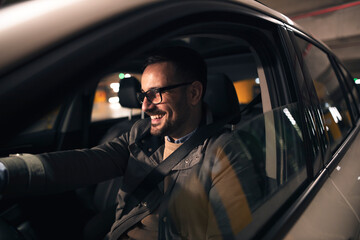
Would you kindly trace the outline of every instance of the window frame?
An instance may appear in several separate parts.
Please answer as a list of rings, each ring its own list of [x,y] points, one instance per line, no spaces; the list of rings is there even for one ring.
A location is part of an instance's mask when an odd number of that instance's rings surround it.
[[[266,239],[276,239],[283,238],[292,227],[314,198],[329,177],[329,173],[333,171],[344,155],[359,131],[360,131],[359,118],[356,120],[357,124],[355,124],[353,128],[335,153],[329,152],[329,147],[325,148],[327,136],[324,135],[325,129],[321,129],[322,125],[322,121],[319,115],[319,109],[316,107],[307,109],[306,105],[309,104],[318,103],[318,100],[312,98],[311,93],[311,89],[307,88],[305,100],[301,95],[300,83],[308,85],[309,79],[311,80],[304,69],[303,59],[302,58],[295,39],[295,34],[307,40],[328,54],[331,54],[331,51],[307,34],[296,28],[286,24],[283,32],[289,52],[288,58],[290,63],[294,64],[291,69],[295,80],[295,85],[298,93],[299,99],[304,105],[304,111],[311,114],[309,119],[304,115],[307,130],[317,133],[312,138],[310,133],[309,135],[311,140],[317,142],[321,152],[321,161],[326,158],[331,159],[326,165],[323,162],[321,167],[317,168],[310,163],[308,164],[309,172],[314,171],[313,174],[309,174],[308,182],[305,184],[303,189],[299,191],[299,196],[287,203],[290,207],[286,208],[284,205],[284,214],[277,219],[274,217],[274,221],[279,220],[274,224],[268,224],[269,231],[260,236],[265,236]],[[317,135],[319,139],[314,139]],[[295,54],[291,51],[295,50]],[[315,93],[315,88],[312,92]]]
[[[238,16],[234,19],[229,13],[225,16],[220,15],[220,19],[208,24],[201,24],[195,23],[189,24],[185,27],[176,30],[176,33],[170,33],[166,35],[166,38],[171,38],[182,37],[193,34],[210,34],[227,35],[236,38],[244,38],[244,36],[235,31],[229,31],[232,29],[236,30],[239,25],[246,26],[257,27],[270,32],[268,27],[270,23],[273,30],[271,33],[272,41],[276,37],[282,44],[274,43],[276,51],[272,56],[277,56],[276,68],[265,69],[266,80],[269,85],[269,91],[272,102],[272,109],[293,103],[294,99],[294,96],[286,96],[281,97],[281,93],[288,93],[288,88],[293,86],[287,84],[286,80],[289,76],[291,71],[285,57],[287,52],[286,48],[283,44],[279,30],[283,25],[276,21],[276,23],[267,21],[263,19],[260,21],[257,15],[252,16],[259,21],[254,21],[244,14],[247,17],[245,21]],[[286,213],[291,205],[298,198],[309,183],[307,170],[305,168],[304,177],[300,185],[296,185],[296,190],[292,184],[285,184],[283,191],[291,191],[291,193],[284,198],[282,197],[282,193],[278,192],[274,193],[277,197],[272,197],[272,202],[279,202],[278,200],[282,198],[283,201],[281,205],[278,209],[271,208],[269,202],[264,212],[271,210],[267,218],[263,218],[263,221],[258,222],[254,227],[250,227],[248,231],[240,233],[249,236],[263,236],[269,231],[270,225],[273,225],[273,219],[281,223],[283,222],[278,217]],[[160,40],[152,43],[153,46],[162,41]],[[216,14],[212,13],[211,18],[216,18]],[[228,28],[224,28],[224,24],[228,26]],[[270,50],[263,47],[262,50]],[[284,228],[281,224],[280,229]],[[270,60],[265,58],[266,62]],[[227,33],[228,31],[232,33]]]
[[[289,211],[290,207],[303,192],[309,183],[308,172],[307,168],[304,168],[304,177],[302,183],[294,186],[293,183],[286,183],[281,191],[282,192],[276,192],[269,203],[264,203],[262,212],[267,212],[269,215],[261,221],[260,221],[239,234],[250,237],[260,237],[265,236],[269,232],[273,225],[274,221],[278,222],[280,224],[271,230],[272,234],[275,231],[281,231],[289,226],[282,221],[284,218],[278,216],[283,216]],[[287,51],[281,39],[281,34],[279,30],[282,26],[282,24],[278,25],[273,25],[273,31],[272,33],[278,37],[282,44],[275,44],[278,56],[277,60],[281,60],[276,65],[277,69],[266,69],[265,74],[267,77],[267,82],[274,85],[269,90],[271,96],[279,96],[280,93],[287,92],[289,88],[293,87],[292,85],[287,83],[286,80],[290,75],[291,71],[287,63],[286,54]],[[272,104],[272,109],[292,103],[297,100],[294,96],[286,96],[283,98],[275,98],[274,104]],[[283,200],[281,206],[277,209],[271,208],[272,203],[279,202],[280,198]],[[283,199],[282,193],[288,191],[292,192]],[[219,28],[223,30],[217,30],[216,34],[221,35],[225,28]],[[194,33],[195,29],[189,29],[188,34]],[[232,25],[236,26],[236,23],[227,23]],[[301,129],[305,135],[303,126]],[[205,29],[202,25],[200,29]],[[181,32],[182,37],[185,32]],[[263,28],[267,29],[264,25]],[[233,37],[239,37],[238,35]],[[242,22],[242,24],[246,24]]]
[[[333,62],[334,60],[334,65],[336,65],[336,68],[339,73],[340,77],[344,83],[345,87],[345,88],[347,91],[351,96],[353,100],[354,105],[356,110],[355,110],[357,114],[353,118],[354,123],[355,125],[357,120],[360,116],[360,103],[356,104],[356,100],[353,93],[353,90],[354,88],[360,101],[360,92],[359,88],[352,79],[347,78],[350,77],[352,78],[352,77],[350,73],[336,56],[332,56]],[[349,77],[346,76],[345,75],[343,71],[345,71],[348,76]],[[350,88],[353,87],[353,89]]]
[[[332,156],[340,148],[343,143],[357,124],[353,122],[354,117],[352,116],[351,109],[348,98],[346,90],[347,89],[344,85],[342,80],[340,77],[338,70],[331,57],[333,55],[326,48],[304,34],[295,33],[293,38],[294,44],[297,49],[298,55],[301,58],[300,50],[297,44],[295,37],[302,39],[307,42],[314,45],[316,47],[327,56],[328,59],[333,71],[334,72],[338,82],[340,90],[344,97],[346,104],[347,108],[351,114],[350,119],[352,122],[353,127],[350,127],[348,131],[342,139],[340,143],[338,143],[334,150],[331,150],[330,141],[326,131],[325,130],[325,124],[319,127],[322,129],[322,135],[325,135],[324,140],[326,137],[327,141],[324,151],[325,153],[330,151]],[[304,72],[304,76],[306,76],[308,84],[311,86],[312,91],[315,91],[313,94],[317,97],[317,93],[316,93],[315,89],[312,78],[308,69],[304,63],[302,68]],[[316,104],[317,111],[321,113],[322,118],[324,119],[324,113],[323,113],[318,100],[316,102],[312,102],[312,104]],[[330,160],[330,155],[325,154],[324,161],[325,166]],[[320,123],[323,121],[319,121]]]

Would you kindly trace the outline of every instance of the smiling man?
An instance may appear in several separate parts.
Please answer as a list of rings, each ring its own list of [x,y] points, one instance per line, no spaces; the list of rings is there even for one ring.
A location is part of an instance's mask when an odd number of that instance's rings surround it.
[[[190,51],[187,49],[182,49],[178,53],[171,56],[173,58],[166,58],[166,54],[150,57],[147,62],[147,66],[144,71],[141,81],[142,89],[142,93],[137,95],[142,104],[142,110],[151,117],[151,134],[159,136],[168,136],[175,140],[185,136],[196,129],[200,123],[201,117],[202,98],[206,81],[206,68],[204,63],[198,58],[186,63],[191,66],[186,69],[184,56],[184,51]]]
[[[160,162],[165,159],[193,134],[199,126],[202,118],[202,101],[204,89],[206,85],[206,65],[200,56],[194,51],[187,48],[179,47],[161,49],[147,59],[141,81],[142,90],[137,97],[142,105],[142,109],[146,114],[150,116],[150,134],[164,139],[165,144],[162,157],[156,161]],[[158,210],[146,217],[121,236],[125,239],[157,239],[159,213]],[[165,193],[168,189],[172,178],[168,176],[164,183],[162,191]]]
[[[129,131],[106,143],[90,149],[74,150],[32,155],[24,155],[0,159],[0,171],[3,177],[0,182],[5,193],[30,192],[44,193],[78,188],[123,175],[123,183],[118,191],[115,221],[107,237],[112,240],[119,239],[173,239],[186,238],[195,239],[218,238],[235,235],[251,220],[249,208],[235,169],[240,162],[241,150],[232,151],[235,141],[229,130],[220,131],[195,147],[174,167],[161,183],[156,185],[144,199],[137,199],[142,203],[134,205],[130,197],[145,177],[193,135],[201,126],[210,124],[212,120],[210,111],[206,108],[203,99],[207,83],[207,75],[206,64],[198,53],[191,49],[183,47],[167,47],[156,52],[147,59],[141,81],[142,90],[137,97],[142,104],[142,108],[150,117],[135,123]],[[230,192],[225,186],[233,186]],[[103,225],[102,220],[96,225]],[[225,208],[229,214],[225,213]]]

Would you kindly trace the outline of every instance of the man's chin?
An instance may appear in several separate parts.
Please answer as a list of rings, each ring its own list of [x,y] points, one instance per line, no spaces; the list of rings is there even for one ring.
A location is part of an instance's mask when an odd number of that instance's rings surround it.
[[[169,134],[169,130],[170,126],[167,124],[151,124],[150,133],[155,136],[161,136],[161,137],[165,136]]]
[[[150,133],[155,136],[164,136],[163,133],[164,132],[162,127],[161,129],[160,127],[151,125]]]

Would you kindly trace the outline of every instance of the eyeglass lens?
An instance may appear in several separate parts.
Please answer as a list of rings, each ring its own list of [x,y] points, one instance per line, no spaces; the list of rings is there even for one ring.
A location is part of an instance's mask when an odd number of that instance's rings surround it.
[[[146,92],[146,96],[150,102],[152,102],[154,104],[159,104],[161,101],[161,94],[160,92],[153,89],[150,90]]]
[[[161,93],[156,89],[151,89],[146,92],[144,92],[138,93],[138,99],[141,104],[143,103],[145,96],[151,103],[155,104],[157,104],[161,103],[162,97],[161,98]]]
[[[160,88],[151,89],[146,92],[142,92],[137,94],[138,99],[141,105],[143,102],[145,97],[151,102],[154,104],[160,104],[162,101],[162,97],[161,92],[163,91],[172,89],[177,88],[182,86],[191,84],[193,82],[184,82],[186,83],[182,83],[169,86]]]

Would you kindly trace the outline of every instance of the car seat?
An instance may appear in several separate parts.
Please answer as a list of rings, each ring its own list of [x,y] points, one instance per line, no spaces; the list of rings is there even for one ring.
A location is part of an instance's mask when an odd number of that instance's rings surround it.
[[[207,82],[206,90],[204,98],[204,101],[207,105],[211,111],[212,115],[214,121],[216,121],[226,118],[230,116],[238,116],[231,120],[230,124],[236,124],[240,119],[240,107],[236,91],[232,82],[225,74],[214,74],[208,75]]]

